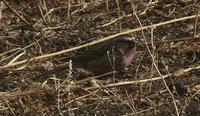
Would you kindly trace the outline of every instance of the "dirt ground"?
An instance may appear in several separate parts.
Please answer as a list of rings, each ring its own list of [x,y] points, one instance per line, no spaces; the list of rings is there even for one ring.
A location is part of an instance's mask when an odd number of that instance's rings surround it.
[[[54,116],[58,115],[71,116],[118,116],[145,115],[167,116],[171,115],[184,116],[200,116],[200,25],[198,15],[200,11],[200,0],[2,0],[0,3],[0,97],[0,115],[37,115]],[[111,38],[116,34],[128,34],[136,38],[137,44],[137,53],[132,63],[123,74],[108,73],[99,76],[83,71],[77,71],[73,69],[73,65],[69,59],[80,51],[86,49],[95,42],[98,44],[98,40]],[[64,70],[61,69],[65,66]]]

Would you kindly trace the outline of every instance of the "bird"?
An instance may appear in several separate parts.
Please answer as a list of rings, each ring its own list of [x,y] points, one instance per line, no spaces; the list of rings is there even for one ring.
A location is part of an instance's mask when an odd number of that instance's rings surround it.
[[[63,60],[66,61],[72,60],[72,68],[79,71],[83,71],[86,74],[90,73],[97,75],[102,74],[113,71],[121,72],[122,71],[128,66],[130,65],[136,53],[136,42],[134,37],[126,36],[123,35],[116,37],[111,40],[106,41],[100,44],[92,46],[84,50],[80,51],[79,51],[73,56]],[[39,75],[33,78],[44,77],[42,78],[47,77],[53,74],[55,74],[61,72],[65,70],[70,67],[67,65],[65,66],[61,66],[45,72]]]
[[[71,58],[72,62],[72,66],[86,69],[90,71],[95,74],[101,74],[112,71],[121,71],[131,64],[132,60],[133,60],[136,53],[136,42],[134,37],[129,36],[125,35],[121,35],[110,40],[104,42],[104,43],[93,46],[82,52],[78,52],[77,55],[76,55]]]

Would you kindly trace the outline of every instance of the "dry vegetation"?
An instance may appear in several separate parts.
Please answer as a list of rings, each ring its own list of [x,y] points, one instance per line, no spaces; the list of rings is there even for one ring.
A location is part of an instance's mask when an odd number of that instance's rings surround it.
[[[199,0],[2,0],[0,3],[0,96],[0,115],[51,115],[104,115],[108,116],[135,115],[171,115],[194,116],[200,115],[200,30],[198,18],[200,6]],[[111,73],[99,76],[87,75],[81,73],[73,70],[73,63],[69,62],[70,56],[75,55],[77,51],[85,49],[89,46],[105,41],[121,34],[130,34],[136,38],[138,44],[136,57],[132,64],[124,74],[115,74]],[[64,70],[59,69],[64,66],[69,66]],[[53,73],[49,74],[52,69],[56,69]]]

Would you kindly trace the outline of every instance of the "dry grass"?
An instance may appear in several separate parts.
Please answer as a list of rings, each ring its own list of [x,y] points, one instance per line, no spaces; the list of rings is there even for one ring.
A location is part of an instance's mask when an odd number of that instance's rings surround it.
[[[0,94],[1,98],[0,103],[0,114],[3,115],[118,115],[174,115],[193,116],[200,115],[200,71],[200,45],[199,8],[200,1],[189,1],[176,0],[162,1],[130,0],[92,0],[36,0],[32,1],[26,0],[19,1],[15,0],[2,0],[0,4]],[[100,75],[85,75],[80,72],[73,71],[73,63],[69,61],[70,56],[74,55],[79,51],[93,45],[106,41],[122,34],[130,34],[136,38],[138,42],[137,53],[136,57],[132,64],[124,74],[118,74],[111,72]],[[58,70],[64,66],[68,66],[67,70]],[[48,73],[53,69],[58,69],[53,73]]]

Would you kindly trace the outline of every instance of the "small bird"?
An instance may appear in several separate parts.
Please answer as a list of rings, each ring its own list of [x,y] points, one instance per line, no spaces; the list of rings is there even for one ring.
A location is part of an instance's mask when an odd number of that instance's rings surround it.
[[[106,73],[112,71],[123,71],[127,66],[131,64],[131,63],[134,58],[136,51],[136,45],[135,38],[126,36],[121,36],[114,38],[111,40],[109,40],[101,44],[93,46],[81,52],[79,52],[69,59],[73,60],[72,61],[72,66],[74,69],[78,69],[82,68],[95,74],[101,74]],[[42,76],[43,78],[46,77],[50,76],[51,74],[55,74],[64,70],[68,68],[69,67],[68,65],[66,66],[58,67],[49,71],[43,73],[38,76],[34,77],[34,78]]]
[[[73,67],[79,67],[84,68],[94,73],[95,74],[101,74],[112,71],[122,71],[126,67],[131,64],[131,63],[134,58],[136,51],[136,45],[135,38],[127,36],[119,36],[115,38],[114,38],[103,43],[102,44],[90,47],[90,48],[83,52],[79,52],[78,54],[71,58]]]

